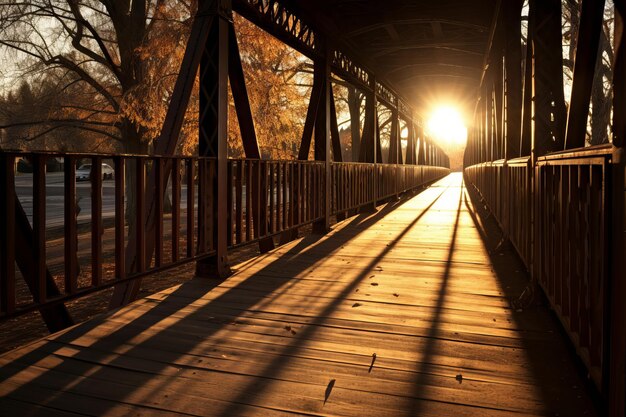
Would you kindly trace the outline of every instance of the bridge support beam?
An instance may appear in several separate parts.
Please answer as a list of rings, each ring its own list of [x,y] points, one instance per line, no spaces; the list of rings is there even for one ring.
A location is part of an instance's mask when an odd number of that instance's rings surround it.
[[[568,111],[565,142],[565,148],[572,149],[585,146],[585,139],[587,128],[587,117],[590,103],[595,70],[595,63],[598,53],[600,36],[604,19],[604,0],[583,0],[582,6],[573,75],[572,94]]]
[[[228,96],[228,50],[229,26],[231,18],[231,8],[229,0],[215,0],[210,3],[209,13],[216,16],[210,29],[209,36],[200,63],[200,82],[199,155],[217,159],[215,176],[207,173],[207,189],[202,190],[202,180],[199,186],[199,217],[198,240],[200,245],[205,241],[211,242],[215,251],[215,255],[197,263],[196,272],[198,276],[203,276],[224,278],[230,274],[227,256],[227,146]]]
[[[330,229],[331,201],[331,143],[331,98],[332,94],[329,49],[325,43],[320,42],[324,54],[315,61],[315,69],[316,75],[319,75],[321,91],[321,95],[318,107],[315,128],[315,160],[320,161],[324,161],[324,197],[324,215],[323,219],[318,221],[313,224],[313,229],[315,233],[326,234]],[[341,158],[341,153],[339,148],[339,158]]]
[[[533,123],[532,149],[533,161],[549,152],[564,150],[564,141],[566,113],[563,88],[562,47],[561,20],[561,0],[530,0],[530,12],[534,22],[532,26],[532,37],[533,62],[532,66],[533,94]]]
[[[521,156],[520,151],[520,145],[522,125],[522,72],[520,64],[522,59],[521,42],[521,18],[522,0],[508,0],[503,4],[504,8],[504,14],[503,18],[504,24],[505,47],[504,52],[505,94],[505,117],[506,121],[504,131],[505,142],[504,145],[504,159],[511,159]]]

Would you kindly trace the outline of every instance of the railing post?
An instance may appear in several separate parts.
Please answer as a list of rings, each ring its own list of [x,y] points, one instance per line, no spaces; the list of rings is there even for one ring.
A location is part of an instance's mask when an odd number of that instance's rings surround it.
[[[625,277],[626,267],[626,208],[626,120],[622,117],[615,117],[613,123],[613,147],[611,199],[612,203],[612,225],[611,229],[612,237],[610,257],[610,272],[609,290],[611,295],[610,322],[609,367],[610,371],[608,395],[609,411],[610,416],[624,416],[626,412],[626,304],[623,300],[626,296],[626,281]],[[613,79],[613,114],[625,114],[626,108],[626,39],[623,32],[626,15],[626,0],[615,0],[615,53]]]
[[[212,0],[208,6],[208,12],[215,16],[200,64],[200,85],[199,156],[216,158],[215,175],[210,175],[211,164],[206,164],[208,169],[199,171],[212,180],[206,191],[210,196],[207,201],[209,205],[206,209],[212,211],[212,215],[198,218],[199,223],[211,218],[213,224],[207,225],[198,224],[198,230],[207,230],[212,236],[214,255],[197,263],[196,274],[202,276],[224,278],[230,274],[227,256],[227,134],[228,108],[228,40],[232,9],[230,0]]]
[[[372,76],[370,80],[371,90],[366,92],[365,114],[365,118],[360,149],[359,161],[369,163],[373,165],[371,183],[371,187],[372,196],[370,204],[364,205],[361,209],[362,212],[370,212],[375,209],[380,179],[378,175],[378,168],[376,164],[377,158],[377,154],[376,137],[377,133],[376,96],[375,92],[376,84],[375,78]]]

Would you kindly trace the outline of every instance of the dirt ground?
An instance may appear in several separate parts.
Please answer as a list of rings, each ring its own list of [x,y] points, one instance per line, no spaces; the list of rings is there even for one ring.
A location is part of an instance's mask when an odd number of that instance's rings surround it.
[[[18,317],[0,322],[0,354],[44,337],[49,333],[38,312],[32,312]],[[143,279],[139,299],[182,283],[194,277],[195,264],[194,262],[152,275]],[[113,289],[109,288],[65,304],[76,323],[83,322],[99,314],[106,312]],[[229,252],[229,262],[234,265],[259,255],[258,245],[253,244]]]

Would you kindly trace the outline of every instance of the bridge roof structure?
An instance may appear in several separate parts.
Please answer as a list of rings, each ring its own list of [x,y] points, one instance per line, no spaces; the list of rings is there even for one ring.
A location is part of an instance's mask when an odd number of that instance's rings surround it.
[[[351,55],[359,58],[364,65],[403,96],[409,99],[409,103],[419,109],[428,108],[430,99],[448,100],[469,105],[474,103],[481,80],[500,4],[497,0],[447,1],[435,1],[423,2],[407,0],[392,0],[383,2],[372,0],[320,0],[316,1],[287,1],[287,5],[309,19],[343,49]]]

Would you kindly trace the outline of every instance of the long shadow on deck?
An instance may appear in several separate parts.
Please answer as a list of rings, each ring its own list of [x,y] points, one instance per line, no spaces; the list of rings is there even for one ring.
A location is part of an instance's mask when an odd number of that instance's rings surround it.
[[[199,294],[183,303],[175,297],[180,293],[189,298],[185,284],[147,312],[139,312],[138,317],[103,337],[98,337],[98,326],[116,325],[106,317],[101,317],[68,330],[54,340],[50,341],[22,356],[15,356],[11,363],[0,367],[0,379],[5,380],[21,372],[34,371],[30,382],[17,388],[10,395],[12,399],[62,409],[76,397],[70,393],[94,398],[95,413],[102,415],[119,407],[121,403],[162,410],[159,401],[175,381],[169,369],[176,359],[194,350],[201,343],[231,323],[211,322],[199,327],[196,318],[222,314],[221,306],[237,304],[240,312],[231,314],[236,317],[289,284],[289,280],[262,286],[262,292],[250,292],[251,296],[241,301],[239,292],[231,289],[206,304],[198,306],[196,311],[169,321],[175,314],[201,299],[204,294]],[[374,215],[360,215],[350,221],[349,225],[321,243],[319,235],[306,237],[270,266],[274,268],[286,259],[304,272],[378,222],[407,200],[387,204]],[[303,347],[309,338],[324,321],[324,317],[334,310],[372,270],[376,265],[422,217],[437,201],[445,191],[444,188],[433,200],[387,248],[368,264],[356,278],[304,329],[282,353],[293,354]],[[221,416],[236,416],[246,408],[246,398],[263,392],[268,385],[262,381],[277,375],[287,364],[283,358],[278,357],[259,373],[263,378],[239,389],[240,394],[225,407],[223,403]],[[149,355],[152,348],[158,350],[160,356],[149,358],[156,363],[150,373],[137,369],[131,379],[123,380],[116,378],[116,368],[134,369],[129,357],[140,359],[145,355]],[[38,368],[35,364],[62,348],[76,348],[71,360],[64,356],[60,357],[57,364],[47,369]],[[236,286],[237,289],[254,288],[255,282],[264,282],[263,270]],[[181,402],[185,397],[191,403],[194,397],[201,398],[202,392],[189,391],[187,397],[179,392]],[[160,328],[157,334],[147,337],[142,336],[143,332],[154,327]],[[151,381],[155,374],[168,377],[160,385]],[[311,246],[320,252],[319,256],[303,256]],[[93,340],[82,341],[79,346],[72,342],[91,334],[95,335]],[[183,411],[194,404],[178,404],[177,411]],[[46,411],[36,411],[30,415],[46,416]],[[114,352],[124,351],[124,356],[115,355]],[[193,335],[185,332],[194,328]]]
[[[410,411],[408,415],[415,416],[419,416],[422,410],[424,404],[422,391],[428,384],[429,375],[426,368],[431,364],[436,351],[440,324],[447,292],[448,283],[452,266],[452,260],[455,250],[463,197],[463,192],[461,191],[450,241],[447,260],[442,277],[442,282],[437,295],[437,300],[432,318],[432,324],[428,330],[426,341],[426,346],[422,354],[422,358],[415,382],[415,390],[410,402]]]
[[[594,416],[600,414],[599,399],[583,368],[560,323],[548,306],[547,302],[541,293],[536,294],[536,299],[529,305],[519,308],[515,304],[530,283],[530,277],[523,263],[512,244],[506,240],[499,225],[477,192],[470,187],[463,190],[463,202],[483,242],[484,247],[488,250],[492,267],[502,291],[512,305],[512,319],[521,335],[536,333],[553,335],[548,345],[545,341],[530,337],[523,337],[524,349],[542,399],[547,415],[576,416]]]
[[[10,398],[63,409],[79,395],[94,399],[84,413],[120,415],[139,410],[173,410],[184,413],[228,417],[244,414],[252,408],[262,414],[263,407],[254,399],[272,389],[272,381],[280,378],[281,372],[290,366],[289,357],[297,357],[337,308],[351,298],[356,288],[439,200],[446,190],[432,188],[433,199],[381,250],[372,257],[349,282],[344,283],[335,298],[324,297],[320,308],[285,346],[274,345],[278,350],[254,373],[256,377],[248,379],[238,386],[227,402],[204,398],[205,391],[220,386],[219,369],[202,367],[186,360],[210,360],[209,351],[225,337],[220,331],[231,328],[250,310],[260,310],[289,289],[299,279],[298,275],[309,270],[401,206],[405,201],[390,203],[373,215],[361,215],[349,221],[349,225],[328,237],[308,236],[283,253],[280,258],[231,288],[219,288],[224,292],[210,301],[202,300],[209,286],[201,293],[192,293],[203,288],[194,282],[184,284],[147,311],[146,303],[124,309],[137,314],[129,323],[118,322],[115,316],[99,318],[74,328],[0,368],[0,381],[22,372],[32,372],[31,381],[13,391]],[[421,353],[421,359],[414,372],[414,390],[405,396],[407,408],[401,415],[419,416],[425,411],[426,395],[432,376],[427,366],[433,363],[442,338],[441,329],[461,217],[463,201],[478,229],[484,233],[484,219],[480,218],[462,186],[454,184],[461,189],[441,282]],[[546,350],[540,341],[524,340],[531,366],[546,410],[560,410],[563,415],[583,415],[578,398],[582,387],[570,388],[580,380],[572,366],[562,365],[562,361],[571,361],[562,339],[556,339],[560,345]],[[523,273],[510,277],[520,265],[502,263],[497,253],[494,267],[503,292],[511,299],[519,295],[525,284]],[[543,307],[538,307],[513,315],[522,330],[533,327],[550,317]],[[178,377],[178,371],[196,369],[212,374],[201,390]],[[292,279],[266,279],[273,271],[288,264],[295,270]],[[73,357],[66,351],[58,355],[57,363],[45,369],[33,365],[57,351],[74,349]],[[317,284],[312,298],[332,288],[333,281]],[[485,246],[492,247],[498,229],[490,229]],[[475,415],[482,415],[489,409],[477,407]],[[111,333],[98,337],[100,326]],[[548,322],[542,331],[557,328]],[[362,410],[362,415],[371,415],[374,410]],[[45,410],[30,415],[48,416]],[[81,405],[75,401],[76,411],[81,412]],[[119,373],[119,369],[135,371]]]

